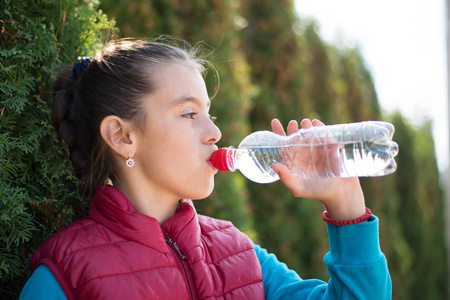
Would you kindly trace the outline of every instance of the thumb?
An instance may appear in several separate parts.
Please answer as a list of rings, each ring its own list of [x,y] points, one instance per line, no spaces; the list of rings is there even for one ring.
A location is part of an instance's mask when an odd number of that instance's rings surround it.
[[[298,189],[299,182],[299,178],[292,174],[292,173],[289,168],[285,165],[281,163],[275,163],[271,165],[271,168],[277,173],[280,178],[280,180],[292,193],[297,187]]]
[[[280,176],[280,180],[283,175],[283,177],[287,174],[285,173],[290,173],[290,172],[289,168],[285,165],[281,163],[273,163],[271,166],[272,170],[273,170]]]
[[[280,180],[295,197],[300,197],[304,198],[304,191],[305,187],[304,180],[299,178],[293,174],[292,173],[286,165],[280,163],[276,163],[271,166],[273,171],[277,172],[278,176],[280,176]]]

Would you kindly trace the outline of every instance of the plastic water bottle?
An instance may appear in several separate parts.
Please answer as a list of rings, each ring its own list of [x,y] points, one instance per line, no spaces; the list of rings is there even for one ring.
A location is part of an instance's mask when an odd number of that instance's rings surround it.
[[[258,131],[247,136],[236,149],[232,146],[218,150],[211,155],[210,162],[218,169],[224,171],[234,171],[238,169],[247,178],[258,183],[269,183],[278,180],[279,176],[269,167],[274,163],[283,163],[297,176],[304,179],[347,177],[366,177],[381,176],[393,173],[396,169],[396,163],[394,158],[398,153],[398,145],[392,139],[394,132],[394,126],[390,123],[378,121],[365,121],[365,122],[324,126],[316,126],[306,129],[301,129],[290,136],[282,136],[269,131]]]

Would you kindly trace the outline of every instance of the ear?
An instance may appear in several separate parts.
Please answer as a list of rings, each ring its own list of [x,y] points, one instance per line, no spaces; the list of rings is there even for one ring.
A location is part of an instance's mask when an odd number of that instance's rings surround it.
[[[133,143],[133,139],[131,133],[131,127],[127,122],[116,116],[111,115],[104,118],[101,123],[100,128],[100,132],[103,139],[115,153],[127,159],[129,154],[133,158],[135,151],[135,143]]]

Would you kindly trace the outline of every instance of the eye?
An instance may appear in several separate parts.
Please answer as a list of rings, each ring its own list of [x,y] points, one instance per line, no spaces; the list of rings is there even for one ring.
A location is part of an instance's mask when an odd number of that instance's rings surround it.
[[[194,112],[190,112],[190,113],[183,114],[182,117],[190,119],[195,119],[194,116],[198,114]]]

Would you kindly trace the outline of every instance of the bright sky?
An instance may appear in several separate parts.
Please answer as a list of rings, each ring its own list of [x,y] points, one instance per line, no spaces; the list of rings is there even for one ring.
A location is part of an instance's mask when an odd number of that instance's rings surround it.
[[[295,0],[297,13],[302,18],[312,18],[318,22],[320,37],[334,45],[342,45],[359,48],[373,77],[381,106],[387,112],[398,110],[413,124],[420,124],[425,117],[433,120],[433,132],[440,171],[446,171],[449,161],[449,141],[447,97],[445,10],[445,0],[384,0],[372,1],[350,0]]]

